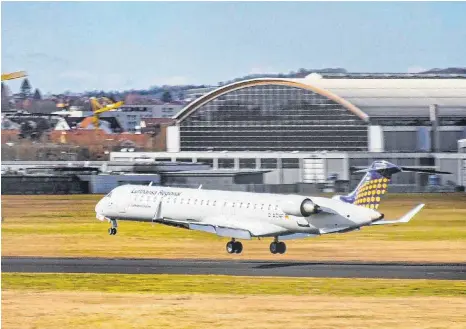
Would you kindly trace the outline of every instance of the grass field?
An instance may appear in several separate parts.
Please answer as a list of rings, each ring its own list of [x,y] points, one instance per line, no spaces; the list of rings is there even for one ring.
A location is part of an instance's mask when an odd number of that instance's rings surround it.
[[[466,281],[416,280],[334,279],[207,276],[156,275],[50,274],[34,274],[2,273],[2,328],[146,328],[155,326],[165,328],[283,328],[407,328],[440,328],[458,329],[466,327]]]
[[[380,279],[326,278],[253,277],[241,276],[211,275],[132,274],[98,274],[2,273],[2,289],[26,290],[77,291],[79,292],[92,291],[115,293],[185,294],[189,293],[210,294],[255,295],[290,295],[297,296],[308,295],[339,296],[406,297],[423,296],[466,297],[466,281],[460,280],[451,281],[445,280],[414,280]]]
[[[268,250],[270,239],[243,241],[244,249],[243,254],[233,256],[226,253],[225,244],[228,240],[211,234],[168,227],[156,224],[127,222],[119,221],[119,233],[115,236],[108,236],[107,231],[108,223],[95,220],[94,205],[101,196],[93,195],[51,196],[2,196],[2,255],[41,256],[147,257],[171,258],[264,259],[326,260],[415,261],[448,262],[466,262],[466,193],[452,194],[400,195],[389,195],[382,201],[380,209],[389,219],[403,214],[419,203],[426,203],[426,207],[408,224],[393,226],[367,227],[360,231],[287,242],[288,249],[285,255],[272,255]]]

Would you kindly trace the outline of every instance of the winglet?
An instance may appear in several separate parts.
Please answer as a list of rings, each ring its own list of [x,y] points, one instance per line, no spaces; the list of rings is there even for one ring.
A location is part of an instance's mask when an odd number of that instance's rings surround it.
[[[381,225],[388,224],[405,223],[409,222],[425,205],[426,204],[420,204],[414,208],[397,220],[390,220],[388,221],[384,220],[380,220],[372,223],[371,225]]]
[[[200,184],[198,188],[200,190],[202,188],[202,184]]]

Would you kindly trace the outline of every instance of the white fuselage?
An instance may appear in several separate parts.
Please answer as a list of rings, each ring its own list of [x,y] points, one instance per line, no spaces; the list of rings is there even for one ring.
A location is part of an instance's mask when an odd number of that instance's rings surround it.
[[[125,185],[116,188],[107,196],[100,200],[95,209],[98,216],[109,219],[148,221],[158,220],[187,221],[191,223],[203,223],[214,219],[221,224],[231,219],[235,221],[236,227],[242,223],[267,226],[273,228],[268,230],[263,234],[254,236],[276,236],[297,233],[321,234],[327,232],[334,232],[350,230],[366,225],[381,215],[374,210],[323,197],[307,197],[295,195],[273,194],[180,188],[155,186]],[[325,210],[308,216],[294,216],[286,213],[282,210],[284,202],[292,202],[303,199],[310,199]]]

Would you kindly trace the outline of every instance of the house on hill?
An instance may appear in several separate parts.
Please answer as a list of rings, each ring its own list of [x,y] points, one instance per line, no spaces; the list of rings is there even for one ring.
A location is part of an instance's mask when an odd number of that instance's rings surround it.
[[[55,126],[55,130],[61,131],[76,130],[93,130],[95,129],[94,125],[92,121],[92,117],[62,117]],[[110,134],[119,133],[123,132],[121,125],[115,117],[101,117],[99,120],[99,129],[103,130],[105,133]]]

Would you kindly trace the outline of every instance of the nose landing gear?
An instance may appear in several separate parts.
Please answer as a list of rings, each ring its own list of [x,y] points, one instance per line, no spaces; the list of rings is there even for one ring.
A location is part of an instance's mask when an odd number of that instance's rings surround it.
[[[233,239],[227,243],[226,248],[227,252],[231,254],[234,253],[240,254],[242,252],[243,248],[242,243]]]
[[[111,222],[111,226],[108,230],[109,235],[116,235],[117,233],[117,220],[115,219],[110,219],[109,221]]]

